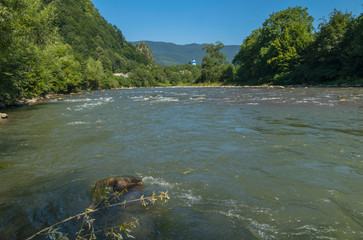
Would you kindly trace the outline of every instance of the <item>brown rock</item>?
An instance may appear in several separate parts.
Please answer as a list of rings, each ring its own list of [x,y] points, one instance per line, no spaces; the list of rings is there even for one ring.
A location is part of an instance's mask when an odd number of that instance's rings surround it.
[[[123,190],[131,188],[137,186],[141,186],[143,185],[142,180],[141,178],[135,177],[111,177],[113,178],[108,178],[103,180],[97,181],[94,188],[94,200],[98,199],[101,195],[105,193],[105,189],[106,187],[110,187],[114,192],[122,192]]]
[[[6,113],[0,113],[0,119],[4,119],[9,117],[8,116]]]
[[[25,100],[26,104],[30,105],[34,105],[35,104],[41,100],[41,98],[37,97],[35,97],[31,99],[27,99]]]

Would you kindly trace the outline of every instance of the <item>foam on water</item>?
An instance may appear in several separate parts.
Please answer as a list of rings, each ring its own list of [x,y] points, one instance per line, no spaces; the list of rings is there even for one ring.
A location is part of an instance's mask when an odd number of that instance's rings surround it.
[[[247,222],[249,226],[248,227],[253,234],[262,239],[267,240],[271,240],[276,239],[274,235],[278,234],[278,230],[274,227],[268,224],[264,223],[260,223],[255,219],[245,216],[241,213],[236,212],[238,211],[233,210],[230,210],[226,211],[217,211],[217,214],[218,213],[232,219],[236,219],[245,222]]]
[[[190,207],[192,205],[196,203],[197,203],[201,202],[202,198],[201,196],[195,195],[193,194],[192,190],[187,190],[176,196],[177,198],[181,199],[186,202],[186,205]]]
[[[71,98],[63,100],[66,102],[88,102],[93,100],[89,98],[82,98],[74,99]]]
[[[143,183],[147,185],[156,185],[168,188],[172,188],[178,184],[174,183],[170,183],[161,178],[155,178],[151,176],[147,176],[142,178]]]
[[[155,99],[154,98],[153,102],[179,102],[180,100],[176,98],[170,97],[160,97]]]
[[[135,101],[145,101],[153,103],[166,102],[179,102],[180,100],[178,98],[174,97],[165,97],[160,95],[157,95],[153,96],[138,96],[128,97],[131,99]]]
[[[114,102],[114,98],[112,97],[99,97],[101,98],[89,99],[90,98],[82,99],[73,99],[65,100],[74,103],[82,102],[86,102],[85,103],[71,107],[67,107],[67,110],[73,111],[77,111],[88,110],[92,109],[98,106],[99,106],[112,102]]]
[[[99,101],[101,102],[89,103],[85,103],[81,105],[76,106],[74,109],[74,111],[81,111],[85,109],[91,109],[97,106],[103,105],[105,103],[103,102]]]
[[[81,125],[90,124],[88,122],[78,121],[74,121],[76,122],[71,122],[66,124],[73,126],[77,125]]]

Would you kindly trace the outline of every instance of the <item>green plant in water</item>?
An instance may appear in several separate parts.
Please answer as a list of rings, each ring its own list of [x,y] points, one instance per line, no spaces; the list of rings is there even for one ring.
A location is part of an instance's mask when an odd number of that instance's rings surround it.
[[[76,240],[93,240],[97,239],[96,234],[101,233],[109,239],[121,240],[125,237],[130,238],[134,238],[131,234],[132,230],[136,228],[139,224],[139,220],[136,218],[130,222],[125,222],[121,225],[106,227],[106,222],[103,228],[95,231],[94,224],[96,218],[92,218],[92,214],[104,209],[117,206],[125,206],[130,203],[140,202],[142,206],[146,206],[149,204],[154,204],[158,199],[165,202],[170,199],[168,192],[160,192],[159,196],[154,193],[150,196],[145,197],[143,194],[140,198],[121,202],[111,203],[115,200],[118,200],[127,190],[120,192],[113,192],[109,189],[106,188],[103,195],[99,196],[98,201],[93,208],[88,208],[83,212],[63,220],[43,229],[25,240],[30,240],[41,235],[45,235],[52,240],[69,240],[66,234],[62,233],[58,226],[74,219],[80,220],[82,217],[81,229],[76,233],[77,235]]]

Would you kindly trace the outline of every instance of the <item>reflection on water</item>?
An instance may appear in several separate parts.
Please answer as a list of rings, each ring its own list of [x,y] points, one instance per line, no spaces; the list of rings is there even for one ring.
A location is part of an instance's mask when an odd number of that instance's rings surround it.
[[[9,119],[0,122],[0,231],[1,239],[22,239],[42,228],[81,211],[89,205],[92,185],[97,180],[112,176],[138,175],[142,177],[145,184],[142,192],[130,193],[135,197],[161,191],[168,191],[172,198],[168,203],[145,208],[138,205],[109,213],[109,219],[116,222],[122,222],[135,216],[140,218],[141,226],[134,231],[136,239],[359,239],[363,234],[363,190],[361,186],[363,179],[363,88],[293,88],[279,89],[249,88],[153,88],[118,90],[87,93],[83,95],[66,96],[64,101],[53,101],[9,111]],[[77,232],[79,225],[72,223],[63,227],[65,231]]]

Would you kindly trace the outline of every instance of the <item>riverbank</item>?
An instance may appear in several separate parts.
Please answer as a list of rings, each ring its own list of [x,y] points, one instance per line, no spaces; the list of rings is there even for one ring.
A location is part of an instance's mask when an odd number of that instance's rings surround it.
[[[332,87],[340,87],[344,88],[349,87],[363,87],[363,80],[362,83],[347,84],[339,83],[324,84],[310,85],[305,84],[295,85],[288,85],[290,84],[284,85],[274,85],[270,84],[254,85],[240,85],[231,83],[229,84],[224,83],[220,82],[208,83],[186,84],[179,84],[172,87],[233,87],[254,88],[304,88],[309,87],[307,88],[316,87],[321,87],[325,88]]]
[[[29,105],[34,105],[44,101],[47,101],[53,99],[63,100],[63,96],[74,95],[80,95],[84,92],[80,92],[76,93],[60,94],[51,93],[47,94],[44,96],[35,97],[28,99],[24,99],[17,101],[10,105],[6,105],[0,102],[0,109],[5,110],[10,108],[14,108]]]

